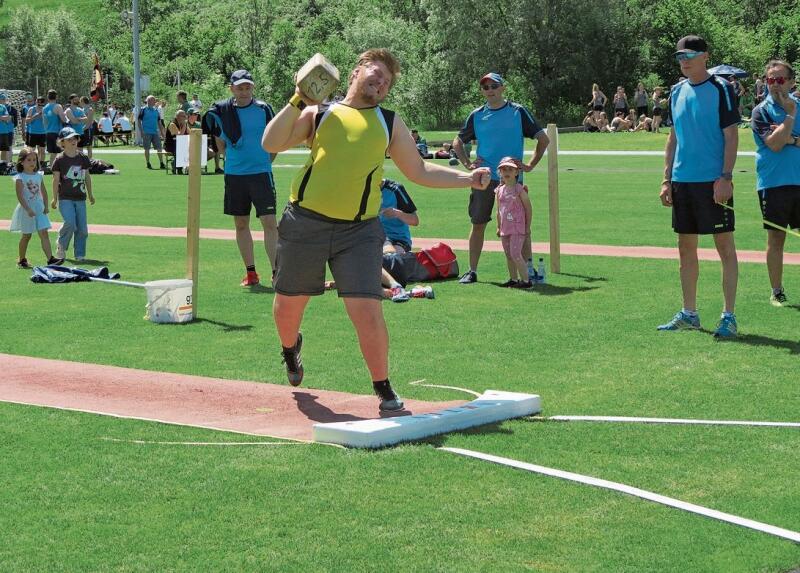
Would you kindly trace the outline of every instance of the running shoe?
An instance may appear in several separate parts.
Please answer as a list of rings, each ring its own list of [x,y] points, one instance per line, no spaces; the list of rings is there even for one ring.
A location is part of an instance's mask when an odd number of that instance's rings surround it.
[[[289,383],[293,386],[299,386],[303,379],[304,371],[300,353],[303,340],[301,332],[298,332],[297,342],[292,349],[282,349],[282,363],[285,364]]]
[[[59,244],[58,243],[55,258],[60,259],[63,261],[66,257],[66,255],[65,248]]]
[[[519,281],[511,288],[524,289],[529,289],[533,287],[533,282],[531,281]]]
[[[412,298],[420,298],[435,299],[434,289],[430,286],[417,285],[412,288],[410,292]]]
[[[390,289],[392,302],[399,303],[406,302],[410,300],[411,296],[402,286],[397,286]]]
[[[690,316],[681,310],[676,314],[670,322],[658,326],[657,329],[662,331],[689,330],[701,329],[699,315]]]
[[[18,261],[17,266],[18,269],[28,269],[32,268],[26,258],[23,258]]]
[[[260,278],[258,274],[254,271],[247,271],[247,274],[241,282],[241,286],[245,288],[258,285],[260,282]]]
[[[469,284],[477,282],[477,274],[475,271],[469,270],[460,277],[459,282],[461,284]]]
[[[736,338],[738,331],[735,315],[730,315],[726,315],[721,318],[714,333],[714,337],[718,339],[729,338]]]
[[[514,288],[517,284],[518,281],[515,279],[510,279],[504,283],[503,283],[498,286],[505,288]]]
[[[778,294],[772,294],[770,298],[770,302],[772,306],[779,307],[783,307],[787,302],[787,297],[782,289]]]
[[[404,403],[394,391],[388,381],[383,381],[381,382],[373,382],[373,388],[375,393],[381,400],[379,407],[379,411],[393,411],[402,410],[404,407]]]
[[[47,265],[54,265],[58,266],[63,264],[64,260],[63,258],[59,258],[53,257],[51,256],[49,260],[47,261]]]

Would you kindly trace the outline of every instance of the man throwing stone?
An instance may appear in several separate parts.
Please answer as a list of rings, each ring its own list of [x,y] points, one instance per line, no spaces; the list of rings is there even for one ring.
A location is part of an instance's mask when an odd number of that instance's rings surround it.
[[[251,204],[254,208],[264,231],[265,249],[274,275],[275,267],[277,234],[276,211],[276,194],[272,170],[272,156],[261,147],[262,136],[267,125],[273,120],[274,112],[271,105],[253,98],[254,82],[249,72],[245,70],[238,70],[231,75],[230,89],[232,97],[214,104],[208,112],[209,122],[220,153],[225,155],[225,184],[224,213],[234,217],[237,243],[247,273],[241,283],[242,288],[259,285],[260,278],[256,271],[250,222]]]
[[[728,338],[737,336],[737,324],[734,312],[738,277],[738,263],[734,240],[734,212],[723,205],[733,206],[733,192],[732,175],[738,147],[738,126],[740,119],[732,86],[726,81],[707,72],[708,46],[702,37],[690,35],[678,40],[675,56],[686,79],[673,86],[668,103],[673,123],[666,146],[664,179],[661,186],[660,198],[663,205],[672,208],[672,225],[678,239],[683,307],[668,323],[658,326],[658,330],[700,329],[696,298],[699,267],[697,252],[699,234],[712,234],[722,263],[722,281],[724,300],[724,310],[714,334],[715,338]]]
[[[401,410],[404,404],[391,387],[388,375],[388,334],[382,311],[383,292],[380,280],[384,234],[379,218],[384,157],[387,153],[406,177],[417,184],[440,188],[466,187],[485,188],[489,182],[488,168],[465,173],[423,161],[403,120],[394,113],[380,106],[400,74],[399,63],[387,49],[372,49],[361,54],[349,77],[349,86],[345,99],[323,110],[299,90],[266,128],[262,142],[265,150],[276,153],[307,141],[311,142],[311,155],[293,181],[288,205],[279,224],[278,263],[273,311],[290,385],[300,385],[304,373],[300,353],[303,339],[299,329],[309,297],[323,294],[326,263],[330,268],[355,330],[382,411]]]
[[[469,116],[454,142],[455,154],[464,166],[471,169],[484,166],[490,168],[491,182],[486,189],[472,188],[468,210],[472,225],[469,237],[469,268],[460,279],[459,283],[466,284],[477,282],[477,269],[484,242],[484,234],[493,212],[495,196],[494,190],[500,182],[498,167],[500,160],[507,156],[519,158],[518,167],[522,172],[529,172],[539,163],[549,143],[549,139],[528,110],[521,105],[504,99],[503,95],[505,88],[503,77],[496,73],[488,73],[481,78],[479,83],[482,95],[486,98],[486,104],[474,110]],[[537,147],[529,163],[522,162],[525,137],[537,139]],[[471,164],[463,146],[474,139],[478,139],[477,159]],[[528,262],[529,275],[533,275],[530,235],[523,243],[523,256]]]
[[[790,64],[781,60],[771,60],[766,67],[767,96],[752,112],[751,125],[757,147],[756,158],[757,187],[763,219],[773,225],[764,224],[767,234],[767,246],[766,253],[767,267],[772,290],[770,301],[774,306],[783,306],[787,300],[782,284],[784,244],[787,233],[775,227],[800,229],[800,132],[796,118],[799,101],[796,96],[790,95],[795,85],[795,72]]]

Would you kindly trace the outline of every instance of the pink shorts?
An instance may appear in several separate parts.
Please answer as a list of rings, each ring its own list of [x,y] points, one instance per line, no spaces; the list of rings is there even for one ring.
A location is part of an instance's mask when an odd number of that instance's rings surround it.
[[[501,242],[507,258],[516,261],[522,260],[522,248],[527,235],[522,234],[514,234],[510,235],[501,236]]]

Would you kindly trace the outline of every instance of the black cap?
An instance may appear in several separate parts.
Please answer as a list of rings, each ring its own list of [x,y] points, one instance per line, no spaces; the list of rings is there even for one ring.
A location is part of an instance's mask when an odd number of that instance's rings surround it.
[[[231,85],[239,85],[245,83],[255,84],[250,73],[246,70],[238,70],[233,72],[230,79]]]
[[[694,35],[690,35],[682,38],[677,42],[675,54],[690,52],[705,52],[708,50],[708,46],[706,42],[702,37]]]

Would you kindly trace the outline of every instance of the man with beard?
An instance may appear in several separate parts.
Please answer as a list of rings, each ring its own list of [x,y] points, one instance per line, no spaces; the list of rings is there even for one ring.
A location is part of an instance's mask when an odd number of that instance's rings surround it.
[[[299,386],[304,374],[300,353],[303,339],[299,330],[305,308],[311,296],[323,294],[326,262],[330,268],[358,337],[361,350],[373,382],[373,389],[380,399],[380,411],[401,410],[404,404],[391,387],[388,376],[388,334],[382,311],[383,290],[380,283],[384,234],[378,215],[381,201],[381,184],[385,154],[389,155],[403,174],[415,184],[439,188],[470,187],[485,188],[489,182],[488,168],[466,173],[423,161],[405,123],[395,113],[380,106],[400,73],[399,63],[387,49],[373,49],[362,53],[350,75],[347,94],[342,101],[323,109],[297,88],[289,102],[267,126],[262,139],[264,149],[273,154],[305,142],[311,142],[311,155],[292,183],[289,205],[285,209],[278,231],[276,290],[273,311],[290,385]]]

